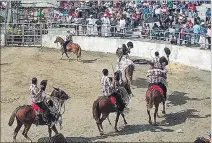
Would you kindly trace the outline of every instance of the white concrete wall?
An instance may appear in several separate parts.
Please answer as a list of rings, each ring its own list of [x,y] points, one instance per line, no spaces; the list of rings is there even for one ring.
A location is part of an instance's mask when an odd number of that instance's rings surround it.
[[[1,35],[0,39],[1,37],[0,41],[1,39],[1,46],[5,46],[5,34],[1,34],[0,37]]]
[[[156,51],[160,51],[159,52],[161,56],[165,56],[165,54],[164,49],[166,45],[171,50],[170,61],[177,62],[178,62],[185,65],[194,67],[205,70],[211,71],[211,52],[207,50],[200,50],[198,49],[172,45],[168,45],[155,43],[144,42],[138,41],[133,41],[134,45],[134,47],[131,51],[131,56],[137,56],[139,57],[151,59],[154,55],[155,50]],[[124,43],[128,42],[130,40],[120,39],[106,38],[96,37],[92,37],[74,36],[73,38],[74,42],[78,43],[81,46],[82,50],[91,51],[97,51],[102,52],[115,53],[117,48],[118,47]],[[42,43],[44,47],[55,48],[59,48],[59,46],[58,45],[52,42],[57,38],[53,34],[43,35],[43,41]],[[58,36],[64,35],[61,37],[65,38],[66,33],[62,34],[59,30],[57,33]]]

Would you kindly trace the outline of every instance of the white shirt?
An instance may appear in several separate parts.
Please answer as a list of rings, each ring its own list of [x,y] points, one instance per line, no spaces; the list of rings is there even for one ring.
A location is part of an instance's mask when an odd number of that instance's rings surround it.
[[[126,24],[125,19],[120,19],[119,25],[122,30],[124,28]]]
[[[161,10],[162,9],[159,8],[155,9],[155,14],[160,14]]]

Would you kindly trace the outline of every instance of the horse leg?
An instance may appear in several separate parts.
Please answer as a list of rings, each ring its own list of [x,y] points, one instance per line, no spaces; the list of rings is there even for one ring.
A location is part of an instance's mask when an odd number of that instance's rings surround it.
[[[64,53],[63,51],[60,59],[61,61]]]
[[[112,126],[112,125],[110,121],[109,117],[108,115],[107,119],[110,125]]]
[[[102,134],[104,132],[103,128],[102,123],[108,116],[110,114],[106,113],[102,113],[102,116],[100,120],[100,126],[102,130]]]
[[[131,85],[131,81],[130,78],[131,80],[129,73],[129,68],[128,66],[125,70],[125,77],[127,81],[128,84]]]
[[[27,134],[32,124],[23,125],[25,126],[24,138],[25,137],[28,141],[32,142],[32,141],[28,136]]]
[[[51,137],[52,133],[52,130],[49,125],[48,128],[49,137]]]
[[[122,115],[125,125],[127,125],[127,122],[123,113],[120,114]]]
[[[103,131],[101,130],[100,123],[98,122],[96,122],[98,129],[100,133],[100,135],[103,135]]]
[[[17,125],[14,131],[13,140],[13,142],[16,142],[16,137],[23,124],[18,118],[16,118],[17,122]]]
[[[70,60],[70,59],[67,53],[68,52],[65,52],[66,56],[68,59],[69,62]]]
[[[149,118],[149,124],[152,124],[152,122],[151,118],[149,105],[147,105],[147,111]]]
[[[56,126],[55,125],[51,128],[55,133],[56,136],[58,133]]]
[[[119,132],[118,128],[117,130],[117,125],[119,118],[120,114],[119,110],[117,113],[115,125],[114,130],[115,128],[116,132]]]
[[[162,114],[166,114],[165,107],[165,101],[163,101],[163,109]]]
[[[155,108],[154,117],[154,125],[158,125],[156,123],[156,118],[158,111],[159,104],[157,104],[159,103],[155,104]]]

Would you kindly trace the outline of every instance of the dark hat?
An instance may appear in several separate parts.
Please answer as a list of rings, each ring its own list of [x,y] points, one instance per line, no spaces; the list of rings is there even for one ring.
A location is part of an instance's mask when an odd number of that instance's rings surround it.
[[[163,55],[159,60],[159,61],[161,65],[164,61],[166,64],[167,65],[168,65],[168,61]]]
[[[47,84],[47,80],[42,80],[40,84],[41,88],[41,89],[45,91]]]

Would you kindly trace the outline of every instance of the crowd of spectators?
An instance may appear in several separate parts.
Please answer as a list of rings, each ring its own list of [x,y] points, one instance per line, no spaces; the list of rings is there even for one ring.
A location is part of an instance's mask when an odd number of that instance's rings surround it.
[[[53,25],[62,27],[62,26],[66,26],[71,23],[75,29],[75,34],[77,35],[82,34],[88,36],[119,36],[123,37],[128,36],[129,31],[131,31],[131,35],[134,33],[139,31],[142,38],[161,40],[168,41],[172,44],[176,44],[180,45],[184,44],[187,46],[195,45],[204,48],[210,48],[211,40],[211,9],[207,8],[203,16],[198,13],[197,8],[201,1],[197,2],[181,1],[176,1],[168,0],[166,3],[154,1],[147,1],[137,2],[133,1],[125,2],[104,2],[99,3],[94,1],[92,2],[83,2],[77,3],[77,5],[73,2],[67,2],[63,1],[59,3],[59,8],[49,9],[41,15],[45,18],[47,23],[52,26]],[[44,10],[39,9],[40,13]],[[209,43],[206,46],[205,43]]]

